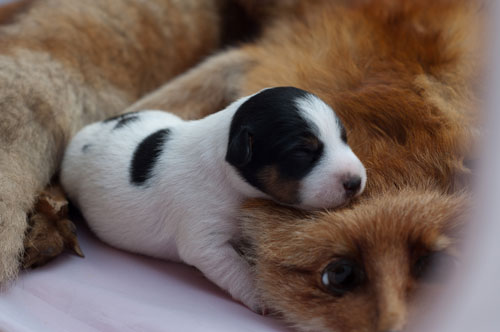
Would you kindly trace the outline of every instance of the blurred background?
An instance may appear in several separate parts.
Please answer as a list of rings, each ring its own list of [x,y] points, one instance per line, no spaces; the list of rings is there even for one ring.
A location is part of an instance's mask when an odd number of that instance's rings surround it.
[[[415,326],[413,331],[466,332],[476,331],[489,332],[500,331],[500,173],[500,155],[498,145],[500,141],[500,114],[499,110],[500,100],[500,1],[493,1],[489,3],[493,9],[490,13],[488,44],[490,48],[488,56],[489,68],[485,74],[484,104],[486,108],[484,114],[484,127],[478,153],[479,159],[475,170],[476,180],[475,186],[476,194],[476,201],[468,234],[467,249],[457,279],[449,288],[444,299],[428,299],[435,308],[433,317],[429,317]]]

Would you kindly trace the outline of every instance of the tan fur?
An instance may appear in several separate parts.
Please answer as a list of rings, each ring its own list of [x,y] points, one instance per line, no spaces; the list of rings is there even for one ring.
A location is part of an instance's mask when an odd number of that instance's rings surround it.
[[[250,45],[246,50],[261,62],[246,74],[244,93],[256,91],[264,85],[293,85],[313,91],[332,105],[348,129],[350,145],[368,169],[367,195],[373,190],[386,190],[410,183],[414,185],[425,184],[430,180],[444,190],[452,190],[455,173],[462,171],[461,160],[469,142],[470,130],[470,115],[466,112],[471,103],[471,92],[468,84],[474,82],[477,68],[473,66],[477,49],[478,21],[477,10],[471,2],[459,1],[421,1],[417,3],[410,1],[369,1],[365,6],[354,0],[348,7],[331,3],[308,7],[304,17],[287,25],[279,24],[270,31],[263,47]],[[433,79],[436,85],[425,85],[420,80],[424,75]],[[442,108],[434,101],[439,98],[448,106]],[[421,31],[419,24],[423,24],[427,30]],[[442,87],[441,91],[436,88],[437,84]]]
[[[130,108],[134,110],[141,106],[165,108],[191,118],[204,116],[221,108],[224,103],[269,86],[292,85],[314,92],[333,107],[347,128],[349,144],[367,168],[368,178],[366,190],[360,199],[342,210],[311,215],[260,201],[249,203],[244,211],[242,228],[252,249],[250,255],[255,263],[257,283],[265,304],[285,317],[287,321],[306,331],[380,331],[399,330],[406,325],[411,301],[416,290],[427,286],[411,276],[410,268],[418,257],[430,251],[449,250],[456,239],[454,228],[461,226],[457,218],[463,214],[467,195],[455,193],[463,189],[470,171],[462,162],[470,156],[476,131],[477,103],[474,86],[481,72],[482,14],[476,1],[452,0],[362,0],[342,1],[313,0],[293,2],[286,15],[271,16],[273,21],[257,41],[214,56]],[[369,279],[365,286],[353,293],[340,298],[327,294],[319,282],[320,272],[335,255],[355,255],[362,262]],[[256,2],[247,0],[250,6]]]
[[[105,1],[55,0],[32,1],[0,7],[0,61],[0,285],[16,276],[26,228],[26,214],[32,207],[36,195],[48,182],[55,172],[66,142],[83,125],[117,113],[141,96],[191,66],[221,44],[221,37],[225,34],[221,14],[229,3],[224,0],[153,0],[149,1],[127,0]]]
[[[254,245],[249,255],[255,264],[257,285],[266,305],[278,311],[288,321],[306,331],[377,331],[400,330],[408,321],[408,301],[419,288],[435,286],[412,277],[410,270],[418,258],[436,249],[436,245],[440,245],[440,250],[452,250],[460,237],[457,231],[461,226],[460,214],[464,214],[467,196],[462,194],[444,196],[436,191],[402,190],[362,202],[352,209],[307,215],[262,201],[251,201],[246,204],[243,217],[245,239]],[[357,289],[341,297],[330,294],[321,283],[322,270],[333,260],[344,257],[354,259],[363,265],[368,280]],[[446,246],[442,245],[446,235]]]
[[[254,60],[238,49],[231,49],[208,59],[201,64],[172,80],[170,84],[165,85],[131,105],[125,112],[139,111],[145,109],[162,109],[171,111],[186,119],[198,119],[223,108],[236,99],[241,95],[241,85],[245,74],[254,64]]]
[[[297,203],[299,200],[299,190],[300,182],[295,180],[284,179],[280,176],[279,169],[274,165],[264,167],[259,173],[258,176],[259,180],[264,184],[266,191],[275,197],[281,202],[292,205]]]

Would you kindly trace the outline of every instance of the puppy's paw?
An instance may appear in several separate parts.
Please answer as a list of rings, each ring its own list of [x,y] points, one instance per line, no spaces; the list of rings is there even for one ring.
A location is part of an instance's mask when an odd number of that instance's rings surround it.
[[[255,291],[256,290],[250,290],[252,291],[245,292],[240,298],[240,300],[243,304],[256,313],[260,314],[264,314],[265,310],[260,300]]]
[[[35,206],[35,210],[29,217],[29,227],[24,242],[25,249],[22,264],[23,268],[33,268],[44,264],[61,254],[65,249],[73,252],[79,256],[84,257],[79,245],[74,224],[68,218],[68,203],[61,189],[57,186],[52,186],[43,191],[39,196]]]
[[[255,283],[252,283],[250,287],[241,295],[240,300],[243,304],[256,313],[263,316],[271,315],[275,313],[267,306],[266,306],[264,302],[259,295],[255,287]]]
[[[255,283],[249,278],[245,275],[238,279],[238,283],[232,285],[229,289],[229,291],[233,297],[241,302],[246,306],[253,311],[258,314],[262,314],[266,312],[265,308],[259,296],[255,287]]]

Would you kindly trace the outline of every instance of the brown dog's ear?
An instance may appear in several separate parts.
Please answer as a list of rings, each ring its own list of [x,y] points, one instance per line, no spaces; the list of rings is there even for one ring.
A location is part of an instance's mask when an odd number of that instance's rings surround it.
[[[234,166],[238,167],[242,167],[248,164],[252,157],[252,135],[247,127],[242,127],[234,134],[230,138],[226,155],[226,161]]]

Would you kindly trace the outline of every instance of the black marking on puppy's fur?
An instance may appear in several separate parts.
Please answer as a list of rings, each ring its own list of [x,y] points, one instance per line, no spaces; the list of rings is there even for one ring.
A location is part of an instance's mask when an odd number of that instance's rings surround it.
[[[337,118],[337,125],[339,126],[341,135],[341,139],[346,145],[347,143],[347,133],[345,127],[339,118]]]
[[[104,123],[108,123],[113,121],[117,121],[117,122],[113,128],[113,130],[115,130],[121,128],[130,123],[138,120],[139,118],[138,112],[128,112],[130,113],[126,113],[109,118],[103,121]]]
[[[292,87],[278,87],[264,90],[250,98],[239,107],[235,114],[231,123],[226,161],[233,165],[248,183],[262,191],[274,196],[269,188],[287,182],[296,182],[306,176],[317,164],[323,153],[323,144],[318,136],[318,128],[304,117],[296,101],[311,95],[309,92]],[[297,203],[298,198],[298,192],[288,197],[286,203]],[[262,176],[269,173],[268,169],[272,169],[272,176]],[[264,183],[273,178],[272,183]]]
[[[137,114],[139,112],[130,112],[126,113],[120,114],[106,119],[102,122],[106,123],[121,119],[121,118],[126,117]]]
[[[135,185],[143,185],[151,176],[152,171],[160,155],[165,143],[168,141],[170,133],[170,129],[161,129],[147,136],[137,147],[133,155],[130,167],[130,182]]]
[[[88,149],[93,145],[91,144],[85,144],[82,148],[82,152],[85,153],[89,150]]]
[[[119,129],[132,122],[139,120],[139,116],[137,115],[131,115],[129,116],[120,118],[114,127],[113,130]]]

